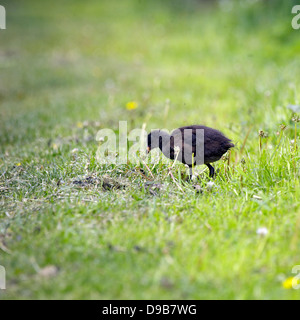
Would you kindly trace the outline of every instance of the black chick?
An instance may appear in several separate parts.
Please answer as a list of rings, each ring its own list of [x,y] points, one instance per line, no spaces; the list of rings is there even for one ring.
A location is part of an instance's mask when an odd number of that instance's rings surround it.
[[[192,174],[192,167],[198,165],[205,164],[209,167],[210,177],[214,177],[215,171],[211,163],[219,160],[230,148],[234,147],[234,144],[218,130],[204,126],[198,125],[192,125],[179,128],[173,131],[170,135],[166,132],[161,130],[153,130],[148,136],[148,144],[147,151],[149,152],[155,148],[159,148],[165,156],[173,160],[176,159],[181,162],[188,165],[190,169],[190,177]]]

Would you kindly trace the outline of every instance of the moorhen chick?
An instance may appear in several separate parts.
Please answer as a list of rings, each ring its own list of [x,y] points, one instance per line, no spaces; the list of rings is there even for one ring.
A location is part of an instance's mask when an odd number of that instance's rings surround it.
[[[166,132],[161,130],[154,130],[148,135],[147,144],[148,144],[147,151],[148,152],[155,148],[159,148],[165,156],[172,160],[176,159],[181,162],[188,165],[190,169],[190,179],[192,175],[192,167],[197,165],[206,164],[209,169],[210,177],[214,176],[215,172],[214,168],[211,164],[221,158],[223,154],[227,152],[230,148],[235,147],[233,143],[219,131],[215,129],[200,125],[194,125],[190,126],[185,126],[172,131],[170,135]]]

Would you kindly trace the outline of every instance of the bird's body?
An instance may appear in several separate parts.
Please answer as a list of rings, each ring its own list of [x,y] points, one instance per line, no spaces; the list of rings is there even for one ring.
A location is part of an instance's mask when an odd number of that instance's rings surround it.
[[[171,132],[170,136],[167,132],[160,130],[153,130],[148,136],[148,151],[158,147],[163,153],[167,157],[173,160],[176,159],[181,162],[188,165],[191,168],[196,165],[205,164],[209,167],[211,178],[214,174],[214,168],[209,164],[217,161],[221,158],[223,154],[227,152],[230,148],[234,147],[233,143],[219,131],[215,129],[200,125],[192,125],[179,128]]]

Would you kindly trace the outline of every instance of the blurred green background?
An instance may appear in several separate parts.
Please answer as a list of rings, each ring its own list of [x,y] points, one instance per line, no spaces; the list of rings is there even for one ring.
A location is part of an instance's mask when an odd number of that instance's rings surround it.
[[[25,143],[42,135],[51,133],[54,127],[65,127],[70,120],[97,119],[104,124],[128,118],[125,108],[126,101],[136,100],[139,104],[138,121],[150,120],[151,128],[164,126],[170,129],[185,123],[205,123],[222,127],[233,123],[253,123],[261,127],[270,125],[270,115],[265,112],[267,108],[280,115],[281,111],[275,108],[288,103],[295,103],[297,78],[299,44],[299,33],[291,28],[291,8],[293,3],[289,1],[155,1],[64,1],[48,3],[37,1],[18,2],[14,1],[2,2],[7,11],[7,30],[1,32],[1,126],[4,130],[1,136],[1,145],[19,142]],[[164,119],[165,101],[170,100],[168,119]],[[114,117],[110,114],[113,107]]]
[[[300,30],[293,30],[291,9],[298,1],[260,0],[222,0],[218,1],[182,0],[114,0],[2,1],[7,13],[7,29],[0,31],[0,193],[1,200],[0,225],[0,264],[7,268],[7,291],[0,293],[0,298],[121,298],[125,299],[142,298],[189,298],[262,299],[299,298],[298,291],[284,289],[280,283],[289,277],[293,266],[298,263],[299,197],[299,157],[289,145],[296,133],[291,117],[293,113],[287,106],[299,104]],[[145,194],[143,177],[134,172],[136,166],[112,167],[98,167],[93,157],[98,146],[94,136],[99,129],[111,128],[117,132],[119,120],[128,120],[130,129],[139,128],[146,122],[146,129],[159,128],[171,129],[188,124],[203,124],[219,129],[231,138],[237,146],[233,154],[235,170],[221,162],[217,166],[221,175],[216,179],[217,192],[198,196],[190,185],[184,185],[185,194],[180,194],[171,179],[160,174],[166,167],[152,169],[156,179],[166,185],[167,191],[157,198]],[[93,186],[75,190],[72,181],[92,174],[127,181],[131,185],[125,190],[102,191]],[[261,129],[270,134],[263,152],[259,153],[259,133]],[[271,232],[267,238],[257,237],[255,230],[266,225]],[[281,124],[287,125],[283,140],[278,138]],[[127,110],[126,104],[133,101],[138,108]],[[180,171],[173,173],[180,182]],[[74,147],[82,153],[76,157]]]

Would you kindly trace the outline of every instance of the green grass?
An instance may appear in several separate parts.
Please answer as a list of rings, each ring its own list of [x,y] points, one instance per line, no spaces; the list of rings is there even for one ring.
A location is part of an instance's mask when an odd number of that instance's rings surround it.
[[[201,4],[197,1],[102,1],[68,1],[47,2],[32,1],[1,1],[7,12],[7,30],[0,32],[0,264],[6,268],[7,289],[0,292],[0,299],[300,299],[300,290],[282,288],[282,282],[293,275],[292,267],[300,264],[299,124],[297,131],[299,149],[294,148],[295,127],[288,104],[299,104],[299,32],[291,28],[291,9],[293,1],[231,1],[224,7],[217,2]],[[128,120],[130,130],[147,125],[146,129],[159,128],[171,129],[188,124],[204,124],[221,130],[235,142],[236,148],[215,166],[218,172],[212,188],[208,187],[209,178],[205,167],[197,167],[198,182],[184,183],[184,166],[177,164],[171,169],[176,182],[167,174],[172,161],[150,166],[154,179],[143,164],[101,165],[95,159],[99,145],[95,138],[98,129],[111,128],[117,133],[119,120]],[[145,186],[146,179],[152,180],[162,187],[152,192]],[[104,189],[100,184],[107,178],[112,186],[121,184],[123,188]],[[128,111],[125,106],[128,101],[137,101],[138,109]],[[97,183],[73,184],[79,180],[84,181],[91,176]],[[260,236],[255,232],[262,227],[268,228],[268,235]],[[268,131],[268,137],[259,139],[258,130]],[[192,184],[201,186],[203,193],[197,193]],[[44,267],[56,266],[53,272],[45,272]],[[145,170],[146,178],[139,172]]]

